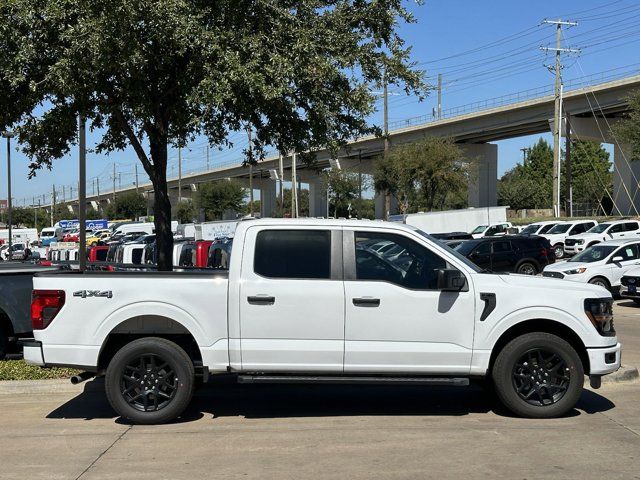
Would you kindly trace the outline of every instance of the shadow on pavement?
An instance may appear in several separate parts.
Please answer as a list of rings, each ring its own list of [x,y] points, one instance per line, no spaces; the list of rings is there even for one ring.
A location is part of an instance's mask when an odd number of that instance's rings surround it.
[[[500,405],[492,392],[477,385],[466,387],[376,386],[366,385],[351,386],[309,385],[240,385],[228,379],[215,379],[198,389],[190,405],[178,422],[190,422],[206,416],[213,418],[226,417],[267,418],[367,416],[461,416],[473,413],[494,413],[501,416],[512,417],[510,413]],[[55,419],[72,418],[79,419],[114,418],[118,417],[110,407],[103,390],[103,379],[99,379],[86,383],[84,392],[49,413],[46,417]],[[595,392],[585,389],[576,408],[566,416],[576,416],[582,413],[591,414],[606,411],[616,407],[611,401]],[[126,423],[125,419],[117,419],[118,422]]]

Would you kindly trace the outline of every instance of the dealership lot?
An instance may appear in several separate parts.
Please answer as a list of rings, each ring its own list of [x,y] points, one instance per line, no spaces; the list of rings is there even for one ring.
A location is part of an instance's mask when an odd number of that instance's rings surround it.
[[[585,390],[576,410],[566,417],[549,421],[513,418],[479,386],[467,388],[439,388],[364,386],[343,387],[239,385],[219,380],[200,390],[183,421],[155,427],[131,426],[117,418],[109,406],[97,381],[56,393],[0,394],[0,422],[3,426],[3,447],[0,451],[0,478],[80,478],[84,479],[151,478],[458,478],[462,476],[520,478],[601,478],[639,478],[640,446],[640,382],[613,384],[605,383],[600,391]],[[640,366],[640,308],[620,299],[615,306],[615,324],[624,347],[623,365]]]

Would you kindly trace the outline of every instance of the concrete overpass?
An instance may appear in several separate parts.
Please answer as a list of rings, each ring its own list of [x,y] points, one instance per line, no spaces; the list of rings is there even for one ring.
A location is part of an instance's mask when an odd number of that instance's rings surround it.
[[[448,136],[454,138],[471,161],[474,182],[469,188],[469,206],[481,207],[497,205],[497,145],[489,142],[552,131],[554,104],[553,94],[538,97],[457,115],[445,119],[425,121],[415,125],[409,121],[390,132],[391,145],[411,142],[426,137]],[[640,209],[640,196],[636,199],[640,174],[640,165],[627,163],[629,148],[615,143],[609,128],[628,108],[626,97],[634,90],[640,88],[640,74],[565,92],[563,99],[563,111],[570,114],[573,138],[590,139],[614,144],[614,199],[620,214],[636,214]],[[383,152],[383,139],[372,135],[351,141],[338,153],[341,167],[371,175],[374,168],[374,160]],[[327,150],[318,151],[314,166],[297,164],[299,180],[309,185],[311,216],[327,216],[326,196],[319,172],[330,166],[331,155]],[[215,166],[208,170],[183,175],[181,198],[189,198],[200,183],[234,177],[248,186],[249,170],[238,161]],[[276,181],[270,178],[270,170],[278,169],[278,157],[269,157],[253,168],[253,187],[260,190],[262,215],[271,216],[276,208]],[[95,206],[100,202],[103,207],[111,200],[112,194],[103,194],[100,198],[91,195],[86,201]],[[171,178],[168,183],[172,199],[178,199],[178,178]],[[376,216],[383,217],[383,198],[376,196]],[[290,180],[291,156],[284,159],[285,180]],[[154,191],[149,183],[138,187],[150,196]],[[134,190],[135,186],[116,190],[116,194]],[[68,206],[77,205],[77,199],[67,201]]]

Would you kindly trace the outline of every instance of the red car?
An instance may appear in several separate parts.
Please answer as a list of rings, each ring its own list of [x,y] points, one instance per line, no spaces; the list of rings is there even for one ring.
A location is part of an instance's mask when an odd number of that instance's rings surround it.
[[[94,246],[88,249],[87,258],[89,262],[102,262],[106,261],[107,253],[110,246],[104,245],[102,246]]]

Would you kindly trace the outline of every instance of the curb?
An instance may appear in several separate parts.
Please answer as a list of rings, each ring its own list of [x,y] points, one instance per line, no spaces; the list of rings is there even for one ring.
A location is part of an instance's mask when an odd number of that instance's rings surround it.
[[[71,384],[70,379],[49,379],[47,380],[29,380],[7,381],[0,381],[0,395],[21,394],[40,394],[63,393],[72,393],[79,394],[85,392],[97,392],[103,390],[103,380],[98,380],[88,381],[75,385]]]
[[[619,370],[611,374],[605,375],[601,377],[602,383],[611,384],[626,382],[632,382],[638,380],[640,376],[638,369],[635,367],[633,367],[622,365]]]

